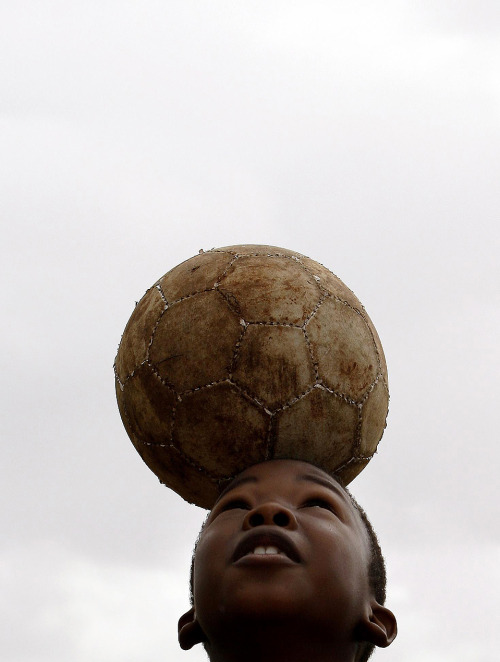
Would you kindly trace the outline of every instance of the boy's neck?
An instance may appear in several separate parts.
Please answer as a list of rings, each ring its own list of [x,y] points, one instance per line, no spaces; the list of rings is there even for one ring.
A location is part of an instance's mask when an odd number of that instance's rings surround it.
[[[254,629],[248,628],[246,632],[233,631],[230,637],[224,637],[223,646],[215,647],[207,646],[210,662],[354,662],[357,650],[357,644],[353,642],[343,642],[323,641],[312,638],[310,632],[301,632],[289,624],[281,626],[264,627],[260,626]]]

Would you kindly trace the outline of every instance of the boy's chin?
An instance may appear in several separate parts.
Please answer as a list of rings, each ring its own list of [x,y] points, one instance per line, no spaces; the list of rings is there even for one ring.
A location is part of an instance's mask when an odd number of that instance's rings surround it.
[[[310,602],[303,599],[306,593],[303,587],[297,584],[296,578],[284,575],[283,577],[262,577],[259,582],[254,576],[251,582],[241,581],[231,587],[231,590],[227,591],[223,612],[227,616],[240,620],[244,617],[246,619],[265,619],[269,621],[280,620],[284,618],[289,619],[295,616],[304,615],[304,610]]]
[[[326,614],[316,600],[304,600],[302,596],[286,587],[274,587],[270,590],[247,590],[239,591],[228,600],[219,614],[219,626],[227,630],[249,631],[255,635],[256,630],[262,632],[275,628],[279,630],[283,627],[290,633],[294,633],[299,637],[311,635],[313,631],[332,634],[354,628],[355,623],[352,614],[348,615],[341,609],[337,610],[344,613],[334,613],[335,609]]]
[[[291,621],[295,617],[299,618],[303,612],[298,607],[297,602],[284,592],[270,592],[264,595],[260,594],[248,594],[232,601],[227,606],[227,616],[236,623],[256,621],[263,622],[279,622],[283,620]]]

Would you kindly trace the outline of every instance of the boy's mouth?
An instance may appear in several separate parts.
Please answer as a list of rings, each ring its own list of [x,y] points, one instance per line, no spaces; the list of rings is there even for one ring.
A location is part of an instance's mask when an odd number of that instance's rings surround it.
[[[284,534],[273,531],[259,532],[255,531],[246,536],[237,546],[232,558],[232,563],[236,562],[245,557],[266,557],[267,559],[276,558],[288,559],[295,563],[300,563],[301,559],[297,549],[293,542]]]
[[[257,555],[284,554],[284,552],[280,551],[277,547],[273,546],[258,546],[251,552],[249,553],[252,554]]]

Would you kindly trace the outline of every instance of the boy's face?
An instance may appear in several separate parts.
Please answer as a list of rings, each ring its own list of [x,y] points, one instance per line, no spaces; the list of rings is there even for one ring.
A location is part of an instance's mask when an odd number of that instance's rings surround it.
[[[276,460],[250,467],[234,480],[215,505],[203,530],[196,550],[194,572],[194,603],[197,620],[209,642],[225,635],[232,626],[242,622],[284,622],[331,635],[352,636],[358,622],[366,613],[371,595],[368,580],[369,549],[367,536],[363,523],[345,491],[323,471],[307,463],[289,460]]]

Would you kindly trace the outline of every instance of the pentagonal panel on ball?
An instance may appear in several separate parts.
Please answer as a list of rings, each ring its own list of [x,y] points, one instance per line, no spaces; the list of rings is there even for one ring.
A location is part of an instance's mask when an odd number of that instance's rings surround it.
[[[174,442],[187,457],[213,475],[226,478],[236,475],[248,466],[263,461],[266,457],[266,444],[269,416],[241,394],[237,388],[226,382],[199,390],[184,396],[178,405],[174,427]]]
[[[360,312],[332,297],[327,297],[308,324],[306,330],[314,359],[318,367],[319,376],[326,386],[357,401],[375,380],[378,370],[378,359],[372,336],[366,322]]]
[[[248,257],[239,257],[234,263],[228,273],[220,282],[220,291],[227,297],[244,320],[248,322],[275,322],[302,325],[321,298],[321,293],[313,276],[306,272],[297,261],[284,257],[250,256]]]
[[[153,287],[147,291],[136,306],[127,324],[120,344],[115,362],[115,366],[119,379],[123,383],[129,374],[146,360],[148,348],[155,325],[165,307],[165,304],[157,288]]]
[[[273,457],[277,459],[284,458],[303,460],[319,466],[332,473],[351,458],[354,452],[358,419],[358,407],[353,405],[321,388],[314,388],[311,392],[277,415],[276,428],[276,439]]]
[[[162,277],[159,282],[166,299],[170,303],[192,294],[212,289],[234,257],[230,254],[203,252],[178,265]]]
[[[142,365],[125,384],[122,390],[117,384],[117,398],[120,411],[125,427],[132,441],[138,450],[141,444],[166,444],[170,443],[176,396],[170,389],[161,383],[157,376],[153,373],[148,365]]]
[[[150,360],[161,377],[171,384],[180,392],[199,387],[225,378],[229,372],[235,345],[241,333],[241,327],[238,319],[221,296],[215,291],[197,294],[169,307],[158,324],[149,353]]]
[[[303,331],[296,327],[261,325],[249,325],[242,340],[233,372],[233,379],[261,402],[270,410],[275,410],[307,390],[315,381],[314,369]]]

